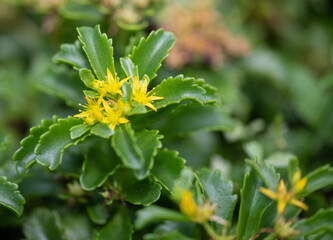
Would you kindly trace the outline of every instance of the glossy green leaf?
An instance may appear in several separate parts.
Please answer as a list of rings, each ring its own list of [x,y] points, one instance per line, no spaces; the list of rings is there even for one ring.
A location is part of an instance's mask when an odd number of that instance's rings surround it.
[[[133,204],[147,206],[157,201],[160,197],[162,186],[153,179],[149,177],[142,180],[137,180],[137,179],[132,170],[128,169],[120,169],[112,176],[115,182],[119,185],[120,191],[120,195],[124,200],[129,202]]]
[[[35,154],[37,155],[36,159],[39,164],[49,167],[52,170],[56,169],[61,162],[62,161],[62,157],[64,150],[73,145],[77,144],[81,141],[85,139],[88,135],[86,134],[76,140],[72,140],[70,134],[70,129],[74,126],[78,125],[82,123],[82,119],[70,117],[67,119],[59,119],[57,123],[52,125],[47,132],[42,135],[38,144],[35,149]]]
[[[114,130],[112,130],[108,124],[103,123],[99,122],[101,123],[98,123],[91,128],[90,133],[103,138],[107,138],[113,135],[114,134]]]
[[[132,238],[132,234],[133,230],[130,217],[128,213],[124,209],[120,209],[122,210],[119,210],[108,224],[100,230],[98,231],[97,235],[96,240],[131,240]]]
[[[123,93],[122,100],[126,103],[130,103],[131,105],[132,99],[132,86],[129,82],[125,82],[122,87],[122,91]]]
[[[106,222],[108,217],[107,208],[106,206],[101,203],[97,204],[90,206],[87,207],[87,212],[90,218],[93,222],[97,224],[104,225]]]
[[[162,135],[158,135],[158,131],[156,130],[147,130],[145,129],[135,133],[135,136],[137,140],[137,144],[141,151],[143,156],[144,160],[142,167],[142,168],[136,171],[136,176],[140,179],[147,177],[154,164],[154,157],[157,153],[157,149],[161,147],[162,145],[160,141],[160,139],[164,137]]]
[[[275,191],[278,184],[279,176],[279,174],[275,171],[274,167],[268,164],[264,163],[263,165],[259,165],[257,162],[249,160],[245,160],[247,164],[249,164],[257,173],[259,175],[266,186],[267,187],[272,190]]]
[[[70,130],[70,135],[71,139],[75,139],[82,136],[85,133],[89,131],[91,127],[89,125],[85,124],[78,124],[80,125],[73,126]]]
[[[222,176],[221,171],[217,170],[213,172],[207,169],[203,169],[199,172],[198,176],[203,187],[204,191],[204,195],[206,199],[210,199],[212,203],[216,203],[217,205],[216,209],[214,213],[219,216],[231,223],[232,219],[233,213],[237,199],[237,195],[233,195],[233,187],[231,182],[226,182]]]
[[[197,102],[202,105],[206,100],[204,96],[206,92],[204,88],[200,87],[194,78],[186,78],[185,79],[183,75],[179,75],[174,78],[170,77],[164,80],[151,92],[157,96],[164,98],[160,100],[154,101],[154,105],[157,109],[165,107],[171,104],[179,103],[185,100],[192,100]]]
[[[94,75],[92,74],[91,70],[84,68],[79,70],[80,79],[82,80],[85,85],[86,86],[90,88],[93,88],[93,85],[92,84],[95,79]]]
[[[147,207],[137,211],[136,213],[137,215],[134,225],[137,230],[141,230],[142,229],[150,224],[155,223],[158,221],[172,220],[173,221],[185,221],[183,222],[189,221],[188,218],[183,215],[179,212],[169,209],[153,205],[148,207]]]
[[[53,57],[53,61],[57,63],[64,63],[74,67],[74,69],[79,70],[82,68],[89,68],[89,63],[82,49],[82,44],[78,41],[76,41],[75,44],[62,44],[60,47],[60,51]]]
[[[120,62],[121,66],[127,77],[133,76],[132,77],[133,80],[135,76],[139,77],[139,73],[138,68],[132,61],[129,57],[124,57],[126,58],[120,58]]]
[[[182,170],[184,167],[185,161],[184,159],[179,157],[177,152],[164,149],[160,150],[159,150],[157,155],[154,160],[154,165],[152,171],[153,176],[169,191],[171,191],[175,182],[175,179],[178,179]]]
[[[173,111],[174,111],[175,108],[177,108],[177,104],[174,104],[158,110],[157,112],[153,111],[146,112],[141,112],[137,113],[140,115],[129,116],[129,119],[131,123],[134,126],[138,128],[147,128],[151,127],[154,123],[161,121]],[[147,110],[146,109],[146,108],[143,104],[143,109]],[[144,114],[139,114],[141,113],[146,113]]]
[[[170,136],[179,135],[199,130],[214,130],[227,131],[233,129],[233,120],[220,108],[213,106],[207,105],[203,106],[197,105],[187,105],[183,106],[180,106],[166,118],[157,124],[157,127],[163,135]]]
[[[126,167],[134,169],[139,169],[143,166],[144,160],[143,155],[138,145],[138,143],[133,130],[132,129],[129,124],[123,124],[116,127],[115,130],[114,136],[112,138],[112,145],[115,150],[117,154],[121,159]]]
[[[97,92],[88,90],[83,90],[84,95],[87,97],[94,99],[94,98],[98,98],[100,96]]]
[[[330,165],[325,165],[311,172],[307,175],[306,174],[307,179],[307,183],[304,190],[299,196],[301,197],[306,196],[315,191],[324,187],[328,186],[333,185],[333,167],[328,166]]]
[[[258,232],[260,225],[262,216],[264,212],[267,208],[273,201],[271,200],[260,192],[259,191],[259,187],[263,186],[262,181],[258,175],[255,169],[251,169],[249,174],[245,175],[243,186],[241,190],[241,201],[239,215],[238,220],[238,224],[237,239],[242,240],[252,239]]]
[[[113,53],[112,40],[107,38],[106,34],[101,33],[99,25],[98,25],[93,28],[87,27],[83,27],[77,28],[79,35],[79,39],[83,45],[83,48],[96,75],[99,80],[105,80],[107,73],[107,67],[114,76],[115,74],[115,69],[113,57]]]
[[[100,186],[107,180],[108,176],[114,173],[117,168],[120,164],[120,161],[111,148],[107,150],[104,149],[100,146],[96,145],[90,150],[85,157],[85,160],[82,167],[82,173],[80,177],[80,183],[83,189],[89,191],[93,190]]]
[[[332,230],[333,228],[333,208],[329,208],[324,210],[323,209],[319,210],[316,214],[311,217],[310,218],[301,220],[296,223],[295,223],[293,227],[301,232],[300,236],[307,236],[320,231],[325,230]]]
[[[49,240],[60,240],[64,239],[63,234],[63,229],[60,218],[59,214],[53,210],[52,212],[46,209],[42,208],[38,208],[32,213],[23,226],[23,230],[24,234],[28,240],[34,240],[38,239]]]
[[[174,44],[176,39],[173,34],[169,32],[164,32],[161,28],[157,31],[152,31],[146,39],[142,38],[138,46],[133,48],[132,54],[130,57],[133,63],[138,67],[140,77],[141,79],[145,73],[151,80],[156,77],[156,72],[160,67],[163,60],[168,56],[168,52]]]
[[[204,79],[197,79],[196,82],[197,85],[201,87],[206,91],[204,95],[205,99],[205,103],[220,103],[221,101],[221,97],[218,95],[217,88],[213,87],[213,86],[206,83]]]
[[[2,205],[14,212],[19,216],[22,215],[23,211],[23,205],[25,204],[25,200],[18,190],[18,185],[14,183],[7,181],[7,178],[4,176],[0,176],[0,205]]]
[[[34,127],[30,129],[30,135],[22,140],[20,143],[21,147],[15,152],[13,156],[13,160],[16,161],[16,168],[18,172],[20,175],[24,175],[27,171],[36,161],[36,155],[34,152],[36,145],[37,145],[41,135],[45,133],[54,122],[53,121],[44,119],[43,121],[42,119],[42,124],[39,126]]]

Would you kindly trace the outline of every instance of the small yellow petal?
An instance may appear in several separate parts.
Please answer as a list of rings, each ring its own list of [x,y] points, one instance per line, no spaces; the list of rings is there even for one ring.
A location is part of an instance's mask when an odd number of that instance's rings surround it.
[[[195,215],[196,211],[196,207],[197,207],[195,202],[194,201],[191,193],[190,190],[185,190],[182,195],[182,198],[180,204],[180,209],[183,214],[190,217]]]
[[[278,199],[277,198],[276,192],[275,194],[272,190],[266,188],[260,187],[259,190],[260,192],[272,199],[274,200]]]
[[[157,109],[153,106],[154,105],[150,103],[146,103],[145,105],[150,108],[154,110],[156,113],[157,111]]]
[[[295,195],[299,194],[300,193],[304,190],[305,187],[307,182],[307,178],[305,177],[301,179],[302,180],[297,181],[294,187]]]
[[[304,209],[302,210],[308,211],[308,206],[302,202],[296,199],[293,199],[289,202],[292,204],[298,207]]]
[[[119,118],[118,122],[121,124],[127,123],[130,121],[128,119],[124,118]]]
[[[287,204],[287,201],[283,200],[278,200],[277,206],[278,214],[280,215],[284,210]]]

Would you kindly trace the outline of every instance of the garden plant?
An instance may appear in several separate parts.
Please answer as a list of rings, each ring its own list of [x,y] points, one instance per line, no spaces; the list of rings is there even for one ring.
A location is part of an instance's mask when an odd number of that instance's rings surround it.
[[[46,106],[48,114],[42,114],[45,96],[37,96],[28,85],[24,91],[32,100],[26,103],[21,99],[18,84],[13,87],[5,84],[15,66],[7,65],[9,70],[0,71],[0,95],[14,103],[29,106],[27,110],[11,111],[5,108],[0,113],[4,113],[3,123],[9,122],[24,129],[19,146],[14,144],[16,135],[0,125],[0,230],[5,239],[127,240],[134,239],[157,240],[182,240],[209,239],[216,240],[333,239],[333,203],[332,199],[333,169],[325,160],[332,151],[332,75],[324,76],[319,87],[302,67],[293,62],[285,68],[283,76],[306,79],[301,83],[278,82],[281,76],[269,76],[269,83],[244,83],[250,93],[245,97],[240,94],[239,82],[227,82],[239,71],[229,65],[220,71],[226,57],[244,57],[251,50],[245,39],[237,39],[240,49],[231,44],[235,38],[224,29],[220,33],[221,38],[216,42],[211,40],[208,25],[219,19],[215,15],[206,21],[207,27],[200,30],[207,55],[202,53],[200,45],[191,45],[191,39],[196,37],[196,26],[200,25],[200,18],[179,25],[178,35],[190,28],[192,38],[181,39],[176,55],[165,61],[179,38],[167,29],[178,26],[171,20],[167,23],[163,17],[155,22],[166,27],[143,31],[150,23],[148,17],[156,13],[163,1],[135,4],[136,18],[131,18],[121,12],[133,4],[130,0],[110,6],[103,1],[82,4],[70,0],[64,5],[48,6],[59,19],[90,16],[87,23],[71,29],[70,36],[76,35],[71,43],[62,43],[51,60],[50,55],[36,57],[30,77],[41,92],[61,98]],[[264,57],[272,53],[262,48],[236,66],[252,78],[265,78],[278,64],[276,59]],[[244,102],[253,95],[268,100],[280,95],[279,91],[290,93],[290,104],[276,116],[272,112],[284,104],[284,99],[267,107],[265,102],[258,111],[260,116],[273,116],[267,126],[261,118],[246,119],[251,107]],[[105,27],[95,23],[107,16],[107,8],[117,9],[109,16],[117,27],[108,29],[118,37],[110,37]],[[289,107],[295,107],[302,123],[297,131],[288,131],[286,123],[298,125]],[[261,59],[269,59],[273,62],[271,70],[257,69]],[[62,32],[54,22],[47,32]],[[316,142],[307,148],[304,140],[310,136]],[[204,70],[202,61],[207,60],[213,69]],[[29,128],[22,123],[24,119],[30,123],[40,122]],[[190,10],[204,14],[210,7],[194,10]],[[58,111],[64,102],[67,110]],[[17,79],[24,75],[18,72],[13,78]],[[58,38],[67,42],[67,38],[59,34]],[[176,10],[185,13],[178,4]],[[212,81],[221,78],[221,82]]]

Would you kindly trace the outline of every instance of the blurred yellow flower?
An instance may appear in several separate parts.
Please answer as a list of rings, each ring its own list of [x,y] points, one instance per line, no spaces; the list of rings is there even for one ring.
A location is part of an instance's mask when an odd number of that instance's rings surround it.
[[[204,222],[210,219],[210,218],[213,214],[217,205],[216,203],[212,205],[211,206],[210,201],[208,201],[202,206],[197,205],[193,199],[192,195],[190,191],[191,190],[185,190],[182,195],[182,197],[180,203],[180,209],[182,213],[190,218],[194,221],[200,223]]]
[[[300,193],[304,190],[307,180],[308,179],[304,178],[300,179],[300,172],[296,172],[294,176],[292,181],[293,185],[292,190],[288,192],[285,184],[283,180],[280,180],[276,193],[269,189],[261,187],[260,188],[259,190],[265,195],[274,200],[277,201],[277,210],[279,215],[281,215],[285,208],[288,203],[289,203],[306,211],[308,210],[308,208],[306,204],[305,204],[301,201],[294,198],[294,196]]]

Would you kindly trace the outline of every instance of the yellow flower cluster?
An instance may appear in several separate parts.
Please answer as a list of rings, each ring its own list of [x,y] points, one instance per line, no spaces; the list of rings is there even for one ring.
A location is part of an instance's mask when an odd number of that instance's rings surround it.
[[[185,190],[183,193],[180,203],[180,209],[183,214],[190,218],[194,221],[200,223],[204,222],[210,219],[214,212],[217,205],[216,203],[212,205],[211,206],[210,201],[208,201],[202,206],[197,205],[193,199],[192,195],[190,191],[191,190]]]
[[[85,109],[73,117],[84,118],[86,124],[91,125],[101,122],[108,124],[114,130],[117,125],[129,122],[130,121],[124,117],[131,111],[131,106],[129,103],[125,103],[121,98],[123,94],[121,89],[124,83],[132,77],[130,77],[120,80],[117,75],[113,76],[108,68],[107,71],[106,81],[94,80],[92,84],[94,90],[96,90],[99,96],[96,100],[85,96],[87,103],[83,108]],[[140,104],[143,104],[157,112],[157,110],[152,103],[151,101],[163,99],[163,97],[158,97],[151,94],[151,92],[147,92],[148,81],[146,79],[142,82],[135,76],[132,86],[132,100]]]
[[[305,177],[301,179],[301,171],[299,171],[294,174],[292,181],[292,186],[290,190],[291,191],[287,191],[287,188],[283,180],[280,180],[276,193],[269,189],[261,187],[259,190],[264,194],[270,198],[276,201],[277,201],[277,208],[278,214],[280,217],[284,210],[288,203],[289,203],[306,211],[308,210],[308,208],[306,204],[305,204],[301,201],[296,199],[295,196],[302,192],[303,191],[305,187],[307,182],[307,178]]]

